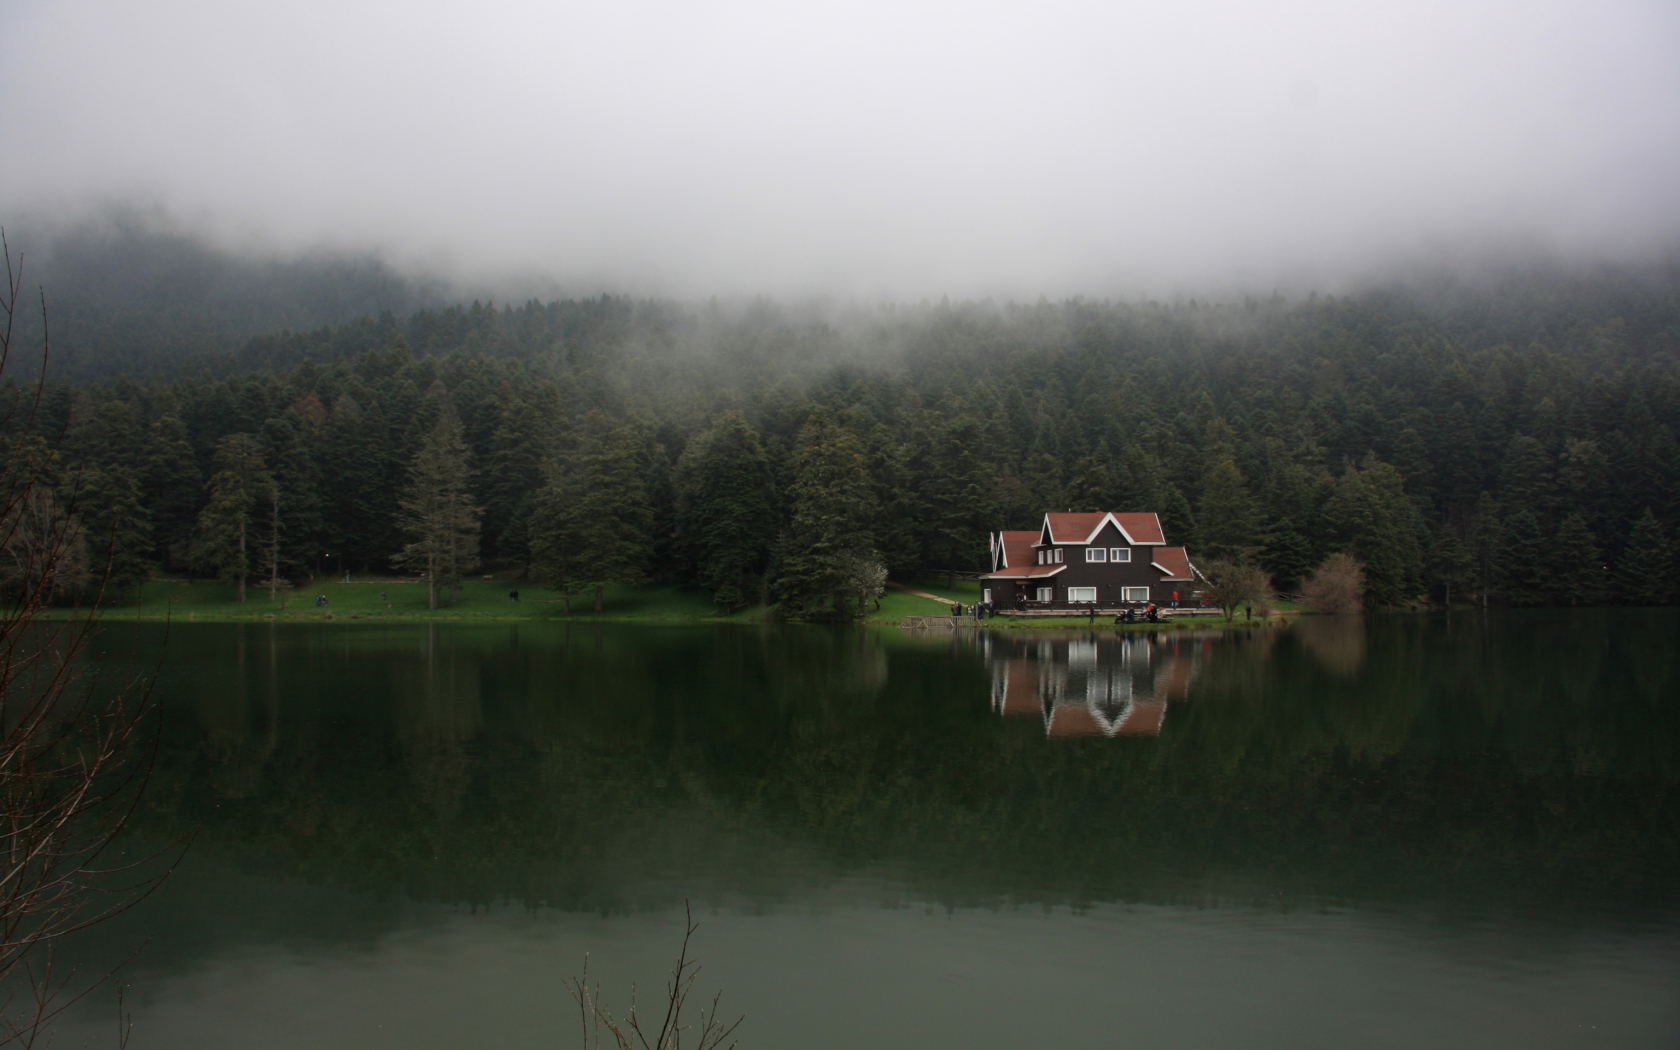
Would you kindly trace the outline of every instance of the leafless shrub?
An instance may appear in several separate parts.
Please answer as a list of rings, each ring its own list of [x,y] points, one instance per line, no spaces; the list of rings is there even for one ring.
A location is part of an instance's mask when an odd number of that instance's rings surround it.
[[[698,1027],[683,1022],[683,1011],[700,968],[699,963],[689,957],[690,940],[698,928],[692,917],[691,909],[685,901],[686,930],[662,1005],[663,1015],[657,1028],[650,1023],[645,1027],[638,1011],[633,986],[628,1016],[615,1018],[600,995],[599,985],[589,985],[587,956],[582,975],[573,978],[566,984],[578,1007],[584,1050],[597,1050],[604,1045],[613,1050],[682,1050],[685,1033],[692,1032],[694,1050],[716,1050],[729,1040],[728,1049],[737,1045],[731,1038],[745,1017],[724,1024],[717,1015],[721,992],[714,996],[709,1009],[701,1007]]]
[[[1223,560],[1214,560],[1204,564],[1199,571],[1207,583],[1206,596],[1224,611],[1227,621],[1232,620],[1237,609],[1245,607],[1259,607],[1264,615],[1275,598],[1269,579],[1263,570],[1253,565]]]
[[[1302,602],[1315,613],[1356,613],[1362,610],[1365,585],[1364,565],[1351,554],[1339,553],[1330,556],[1311,573],[1302,586]]]
[[[102,698],[78,676],[79,658],[92,638],[113,548],[107,546],[103,575],[95,577],[91,609],[59,620],[43,620],[42,610],[70,577],[86,572],[84,540],[71,506],[58,506],[53,494],[56,466],[43,441],[28,446],[37,454],[8,455],[0,465],[0,547],[10,568],[0,600],[0,1044],[35,1045],[59,1013],[99,981],[73,994],[71,976],[56,971],[54,947],[61,938],[129,907],[162,876],[140,877],[138,864],[107,864],[112,845],[129,821],[151,762],[140,733],[147,698],[136,674]],[[51,343],[43,336],[41,369],[33,391],[0,408],[0,425],[29,436],[38,413]],[[0,297],[0,378],[11,351],[13,324],[22,279],[0,237],[7,275]]]

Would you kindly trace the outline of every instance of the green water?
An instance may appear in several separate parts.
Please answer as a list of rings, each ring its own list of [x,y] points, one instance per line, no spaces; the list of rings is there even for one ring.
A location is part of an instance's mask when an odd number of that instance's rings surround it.
[[[134,843],[196,837],[179,870],[155,896],[74,946],[89,969],[144,945],[125,971],[136,1048],[576,1046],[562,983],[588,952],[610,1000],[658,983],[678,942],[685,898],[699,917],[700,985],[746,1016],[743,1047],[1675,1047],[1680,1033],[1680,612],[1596,611],[1305,621],[1292,629],[1242,637],[991,634],[797,628],[259,625],[114,628],[101,641],[107,673],[164,645],[156,692],[166,720]],[[109,1045],[112,1007],[96,994],[65,1022],[63,1045]]]

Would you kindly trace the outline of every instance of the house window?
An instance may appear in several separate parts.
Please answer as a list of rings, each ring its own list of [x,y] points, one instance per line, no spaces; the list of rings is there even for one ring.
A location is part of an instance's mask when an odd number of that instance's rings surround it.
[[[1059,564],[1063,562],[1063,549],[1057,548],[1054,552],[1054,561]]]
[[[1041,587],[1036,589],[1037,600],[1041,602],[1049,602],[1053,600],[1053,588],[1049,587]]]
[[[1108,551],[1110,562],[1131,562],[1131,550],[1128,548],[1113,548]]]
[[[1037,564],[1042,565],[1044,564],[1044,552],[1040,550],[1037,554]]]
[[[1068,601],[1073,602],[1087,602],[1094,603],[1097,599],[1097,587],[1068,587]]]
[[[1086,561],[1089,563],[1101,563],[1107,561],[1108,551],[1103,548],[1086,548]]]
[[[990,588],[984,588],[982,594],[982,601],[989,604],[992,600],[992,592]]]
[[[1149,587],[1125,587],[1123,590],[1123,600],[1130,602],[1147,602],[1150,596]]]

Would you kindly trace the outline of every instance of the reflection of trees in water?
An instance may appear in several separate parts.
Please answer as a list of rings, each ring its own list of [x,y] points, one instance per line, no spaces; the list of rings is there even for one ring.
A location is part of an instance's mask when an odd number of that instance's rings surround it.
[[[1256,632],[1135,650],[1080,647],[1009,632],[935,645],[860,631],[640,629],[578,630],[569,649],[559,631],[508,643],[500,633],[460,630],[455,650],[439,643],[428,677],[424,636],[410,630],[344,657],[282,660],[280,743],[268,773],[236,807],[201,788],[203,737],[173,735],[150,797],[163,833],[204,822],[206,837],[288,860],[304,878],[449,900],[519,899],[588,908],[681,898],[680,884],[773,898],[794,886],[892,867],[933,899],[1185,900],[1239,883],[1255,892],[1437,899],[1448,890],[1498,901],[1556,893],[1600,905],[1627,898],[1675,900],[1675,889],[1651,890],[1651,874],[1680,862],[1671,813],[1680,796],[1680,660],[1671,652],[1676,617],[1661,613],[1540,613],[1467,618],[1371,617],[1361,670],[1334,674],[1291,631]],[[1046,736],[1046,690],[1052,712],[1073,703],[1112,729],[1144,698],[1171,700],[1167,729],[1151,747],[1072,747]],[[294,817],[322,813],[312,834]],[[233,647],[217,643],[221,670]]]
[[[432,623],[427,628],[423,659],[398,662],[394,668],[393,719],[408,770],[424,805],[444,824],[458,817],[469,780],[467,745],[479,732],[483,722],[480,684],[481,658],[475,651],[464,657],[457,651],[455,629]]]
[[[1101,634],[1021,638],[987,633],[977,641],[991,668],[993,710],[1004,716],[1039,716],[1049,737],[1159,735],[1170,702],[1185,698],[1196,671],[1199,653],[1217,636],[1176,632],[1172,634],[1153,633]]]
[[[1355,677],[1363,666],[1366,654],[1366,627],[1363,616],[1345,614],[1301,617],[1291,625],[1291,632],[1326,671],[1345,677]]]
[[[215,766],[211,786],[219,798],[241,799],[256,791],[278,744],[279,706],[276,640],[271,628],[266,638],[254,637],[241,629],[232,648],[233,667],[221,677],[220,688],[196,696],[195,713],[206,738],[207,751]]]

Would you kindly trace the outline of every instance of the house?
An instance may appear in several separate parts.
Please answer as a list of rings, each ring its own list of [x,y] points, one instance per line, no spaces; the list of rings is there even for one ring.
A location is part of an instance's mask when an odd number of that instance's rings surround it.
[[[1092,609],[1117,609],[1149,603],[1167,607],[1175,599],[1188,604],[1200,580],[1183,547],[1168,546],[1157,513],[1047,513],[1039,531],[1001,531],[990,538],[992,570],[981,577],[985,600],[995,602],[1000,608],[1074,612]]]

